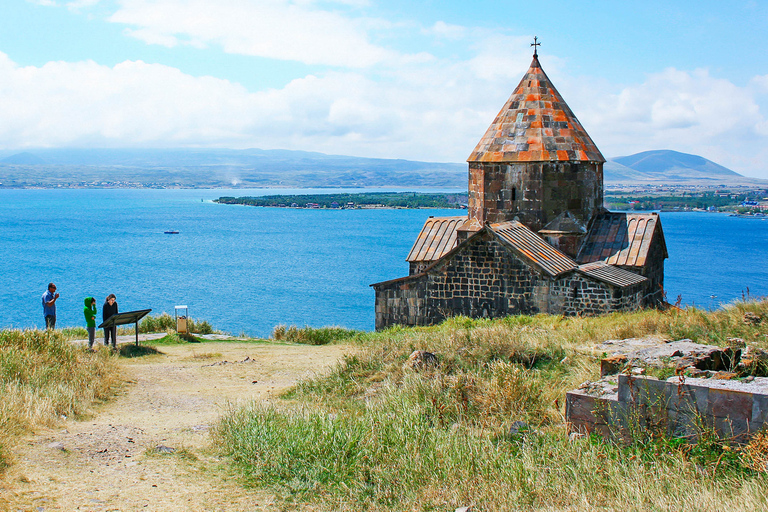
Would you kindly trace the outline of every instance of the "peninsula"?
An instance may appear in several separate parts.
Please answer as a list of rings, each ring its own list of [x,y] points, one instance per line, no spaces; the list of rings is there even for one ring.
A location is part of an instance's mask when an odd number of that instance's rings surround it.
[[[459,192],[453,193],[384,192],[371,192],[367,193],[312,194],[296,195],[274,195],[255,197],[220,197],[214,201],[221,204],[236,204],[252,206],[274,207],[309,208],[319,209],[326,208],[335,209],[370,208],[466,208],[467,202],[467,194]]]

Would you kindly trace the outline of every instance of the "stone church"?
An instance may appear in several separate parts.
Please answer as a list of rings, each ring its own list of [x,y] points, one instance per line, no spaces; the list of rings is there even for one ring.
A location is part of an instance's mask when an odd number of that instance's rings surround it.
[[[469,164],[468,216],[428,218],[407,257],[411,269],[408,276],[371,285],[375,290],[376,329],[396,325],[431,325],[452,316],[499,317],[516,314],[594,315],[658,305],[663,301],[664,259],[668,257],[659,214],[644,214],[609,212],[603,206],[603,156],[546,75],[535,50],[531,66],[467,160]]]

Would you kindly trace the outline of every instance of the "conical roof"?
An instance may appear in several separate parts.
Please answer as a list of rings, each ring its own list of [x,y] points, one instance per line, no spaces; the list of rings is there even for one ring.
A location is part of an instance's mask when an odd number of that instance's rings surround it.
[[[468,162],[521,162],[544,161],[580,161],[605,162],[603,156],[542,69],[537,55],[534,55],[530,68],[486,132],[468,159]]]

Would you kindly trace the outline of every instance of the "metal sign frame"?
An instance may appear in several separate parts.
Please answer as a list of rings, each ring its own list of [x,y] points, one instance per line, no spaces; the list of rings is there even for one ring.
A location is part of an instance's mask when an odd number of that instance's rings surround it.
[[[139,340],[138,336],[139,332],[138,323],[142,318],[152,311],[152,309],[146,309],[142,310],[139,310],[115,314],[111,316],[106,320],[100,324],[97,328],[106,328],[121,325],[125,325],[133,323],[135,324],[135,340],[136,346],[139,346]]]

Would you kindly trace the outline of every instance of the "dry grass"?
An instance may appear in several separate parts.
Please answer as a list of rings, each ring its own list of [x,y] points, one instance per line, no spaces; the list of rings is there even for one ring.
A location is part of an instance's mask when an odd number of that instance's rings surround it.
[[[311,501],[328,510],[443,510],[472,505],[477,510],[717,510],[759,510],[768,502],[768,474],[756,471],[766,448],[761,443],[737,454],[720,441],[692,447],[667,439],[649,439],[629,447],[612,445],[596,439],[568,440],[564,420],[564,393],[599,377],[599,357],[593,346],[603,341],[652,335],[672,339],[689,338],[700,343],[729,345],[736,336],[752,346],[768,348],[768,302],[738,303],[713,313],[696,310],[646,311],[593,318],[532,317],[520,316],[497,320],[451,319],[436,327],[396,328],[356,338],[361,348],[323,376],[302,382],[284,396],[292,401],[280,408],[256,406],[232,411],[214,432],[218,440],[252,484],[274,488],[291,500]],[[416,372],[404,365],[414,349],[436,353],[439,365]],[[516,420],[527,422],[532,433],[510,436],[509,427]],[[766,321],[744,322],[744,313],[751,313]],[[290,413],[288,404],[299,404],[302,410]]]
[[[2,455],[18,436],[39,427],[55,425],[63,417],[84,415],[94,402],[110,397],[120,380],[120,372],[115,359],[107,350],[92,352],[81,346],[75,346],[67,342],[59,331],[3,330],[0,334],[0,448],[0,467],[3,463]]]

